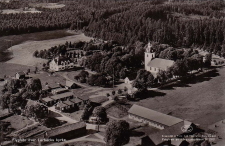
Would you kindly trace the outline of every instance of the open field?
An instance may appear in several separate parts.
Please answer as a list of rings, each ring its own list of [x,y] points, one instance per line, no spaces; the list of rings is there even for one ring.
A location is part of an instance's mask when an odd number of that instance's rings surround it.
[[[0,63],[0,78],[2,78],[5,76],[3,75],[10,76],[15,76],[15,73],[18,72],[23,71],[27,71],[27,69],[31,69],[31,71],[34,71],[34,68],[32,67],[30,67],[22,65],[14,64]]]
[[[75,35],[73,34],[75,33],[64,30],[58,30],[54,31],[49,31],[33,33],[18,35],[13,35],[0,37],[0,62],[5,61],[10,59],[10,56],[8,55],[12,54],[12,53],[8,51],[6,53],[5,50],[6,50],[10,47],[14,45],[17,45],[27,41],[36,41],[47,40],[60,38],[68,36]]]
[[[174,87],[168,88],[161,90],[156,91],[162,94],[151,98],[144,99],[135,103],[146,107],[163,113],[168,114],[184,119],[189,120],[202,125],[209,125],[218,121],[225,118],[225,107],[223,103],[225,103],[224,91],[225,87],[225,82],[223,82],[225,79],[225,68],[221,68],[216,72],[204,77],[200,77],[193,81],[186,84],[179,84]]]
[[[45,59],[37,58],[33,57],[33,53],[37,50],[40,50],[49,49],[54,46],[58,45],[63,44],[67,41],[69,42],[84,41],[89,41],[93,38],[88,37],[83,34],[78,34],[80,35],[75,35],[64,37],[59,39],[55,39],[39,41],[28,41],[18,45],[12,46],[12,47],[8,49],[13,53],[12,58],[11,60],[7,61],[7,63],[12,63],[24,65],[31,66],[35,66],[43,64],[43,63],[47,61]]]
[[[23,13],[41,13],[41,11],[34,10],[26,11],[19,9],[4,9],[6,10],[2,10],[2,14],[10,14]]]
[[[30,6],[35,7],[39,7],[53,9],[62,8],[66,6],[64,4],[54,3],[33,3],[35,4],[31,3]]]

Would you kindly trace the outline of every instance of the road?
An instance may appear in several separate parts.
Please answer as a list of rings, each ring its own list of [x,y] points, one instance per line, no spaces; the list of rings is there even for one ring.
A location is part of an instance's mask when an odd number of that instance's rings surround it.
[[[67,121],[69,123],[75,123],[79,122],[75,120],[64,115],[55,109],[54,105],[53,107],[49,107],[48,109],[53,112],[57,113],[61,115],[61,117],[55,117],[60,120]]]

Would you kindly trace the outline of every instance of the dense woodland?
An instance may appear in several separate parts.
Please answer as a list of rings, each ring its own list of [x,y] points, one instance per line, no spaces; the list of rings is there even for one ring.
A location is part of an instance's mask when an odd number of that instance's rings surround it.
[[[154,1],[112,1],[114,2],[106,1],[94,1],[79,0],[79,2],[73,1],[65,1],[66,7],[59,9],[54,9],[36,8],[42,11],[42,13],[10,14],[0,14],[0,32],[1,36],[6,35],[59,29],[65,28],[78,29],[83,29],[87,35],[98,37],[107,40],[114,40],[121,44],[132,44],[138,40],[145,43],[149,40],[161,43],[169,44],[173,46],[183,46],[190,47],[192,44],[204,46],[203,48],[209,51],[211,51],[223,56],[225,55],[224,49],[220,46],[224,44],[225,37],[224,2],[214,1],[198,2],[188,3],[184,2],[164,3],[157,3]],[[2,3],[0,3],[0,8],[3,8]]]

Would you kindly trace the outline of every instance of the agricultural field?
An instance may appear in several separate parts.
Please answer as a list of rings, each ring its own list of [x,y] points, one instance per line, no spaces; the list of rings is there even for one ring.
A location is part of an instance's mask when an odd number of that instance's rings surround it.
[[[52,9],[56,9],[65,7],[65,4],[55,3],[33,3],[35,4],[31,3],[30,6],[35,7],[39,7]]]
[[[7,9],[0,11],[1,14],[10,14],[23,13],[41,13],[41,11],[35,10],[29,10],[15,9]]]
[[[7,63],[11,63],[29,66],[40,66],[44,63],[46,63],[46,59],[37,58],[33,57],[33,53],[37,50],[42,50],[46,49],[46,50],[51,48],[51,47],[63,44],[67,41],[69,42],[84,41],[89,41],[93,38],[88,37],[83,34],[78,34],[80,35],[74,35],[61,38],[48,40],[36,41],[27,41],[21,44],[15,45],[9,48],[8,50],[11,52],[12,52],[12,59],[6,62]]]
[[[12,35],[8,36],[0,37],[0,62],[5,61],[6,61],[12,58],[12,52],[8,51],[5,51],[9,48],[14,45],[18,45],[27,41],[40,41],[54,39],[61,38],[74,35],[75,34],[71,31],[63,30],[57,30],[55,31],[49,31],[33,33],[18,35]]]
[[[225,83],[221,81],[225,80],[225,68],[220,68],[222,69],[217,69],[217,72],[214,72],[208,75],[203,77],[199,77],[192,81],[187,83],[177,84],[177,85],[160,90],[156,90],[163,95],[160,96],[150,97],[134,103],[141,105],[154,110],[180,118],[192,121],[198,124],[205,125],[209,125],[225,118],[225,113],[224,115],[225,108],[224,104],[225,102],[224,93]]]

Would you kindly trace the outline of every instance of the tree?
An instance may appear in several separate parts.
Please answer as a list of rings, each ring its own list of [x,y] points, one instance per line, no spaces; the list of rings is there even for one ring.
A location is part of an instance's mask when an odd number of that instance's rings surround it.
[[[47,117],[49,118],[45,118],[42,122],[43,125],[49,128],[60,126],[61,124],[59,120],[53,117]]]
[[[139,89],[139,90],[142,89],[146,89],[150,87],[154,84],[154,76],[149,72],[143,69],[140,69],[137,74],[137,76],[133,83],[132,82],[133,87],[135,87]]]
[[[100,122],[106,122],[107,118],[106,108],[105,110],[105,108],[101,106],[99,106],[95,107],[95,109],[93,111],[93,116],[96,116],[98,120],[98,122],[102,123]]]
[[[187,75],[188,69],[186,65],[185,64],[184,60],[177,60],[173,66],[172,65],[171,70],[173,74],[173,75],[178,76],[183,76]]]
[[[87,106],[86,104],[83,112],[81,116],[81,120],[84,121],[88,120],[90,115],[91,115],[91,107],[88,103]]]
[[[163,71],[161,70],[157,73],[157,77],[160,82],[163,83],[168,79],[166,72],[167,71]]]
[[[114,120],[112,121],[111,121],[106,124],[106,128],[105,139],[104,139],[106,142],[108,146],[121,146],[128,143],[130,139],[129,128],[129,123],[123,120],[118,121]]]
[[[210,54],[206,54],[204,63],[205,67],[210,67],[211,65],[212,57],[212,53],[208,53]]]
[[[116,95],[114,94],[116,93],[113,89],[112,94],[112,95]]]
[[[29,82],[26,86],[26,89],[29,91],[33,91],[33,92],[42,90],[42,87],[41,80],[37,78],[38,79],[34,79],[32,78],[30,82],[30,84]]]

